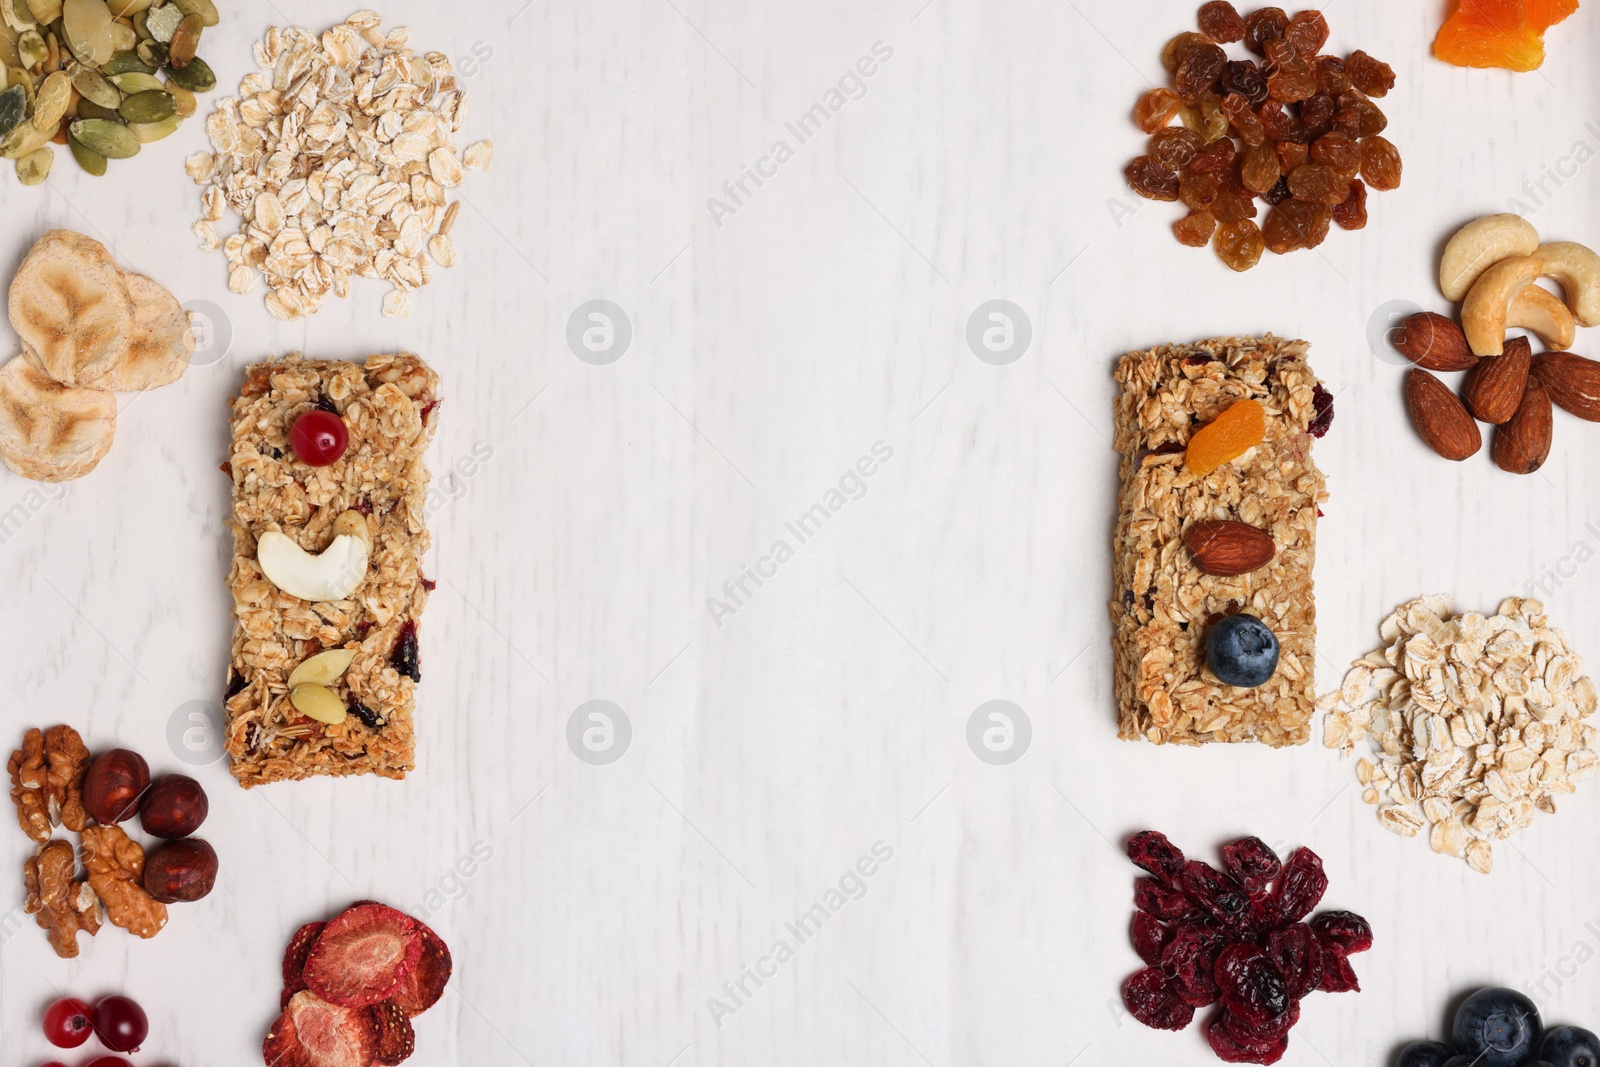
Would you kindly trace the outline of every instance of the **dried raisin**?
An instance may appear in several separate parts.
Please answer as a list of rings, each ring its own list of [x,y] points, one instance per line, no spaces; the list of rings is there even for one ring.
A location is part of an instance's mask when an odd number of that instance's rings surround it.
[[[1305,220],[1296,216],[1295,210],[1296,200],[1286,199],[1275,205],[1269,213],[1262,228],[1265,248],[1275,254],[1281,255],[1304,247],[1306,242]]]
[[[1361,50],[1356,50],[1345,59],[1345,69],[1351,83],[1362,92],[1371,97],[1384,97],[1395,84],[1395,73],[1389,65],[1378,60]]]
[[[1179,996],[1161,969],[1150,967],[1137,973],[1126,980],[1123,987],[1124,1001],[1131,1015],[1138,1021],[1151,1028],[1178,1031],[1185,1029],[1193,1019],[1195,1009]]]
[[[1281,170],[1286,176],[1305,163],[1309,156],[1309,148],[1304,144],[1291,141],[1280,141],[1274,146],[1279,159]]]
[[[1259,263],[1264,247],[1263,237],[1260,228],[1252,219],[1247,218],[1234,222],[1225,223],[1219,226],[1213,239],[1213,248],[1221,261],[1232,270],[1240,272],[1250,269]]]
[[[1348,90],[1351,86],[1343,61],[1337,57],[1328,55],[1318,57],[1315,63],[1319,92],[1335,97]]]
[[[1331,207],[1343,202],[1348,194],[1347,180],[1331,167],[1316,163],[1304,163],[1293,170],[1289,176],[1290,191],[1296,199]]]
[[[1397,148],[1385,138],[1374,134],[1361,140],[1361,175],[1371,188],[1382,191],[1393,190],[1401,184],[1402,162]]]
[[[1217,224],[1214,216],[1209,209],[1193,210],[1186,216],[1173,224],[1174,233],[1181,244],[1191,247],[1203,247],[1209,243]]]
[[[1334,98],[1326,94],[1319,92],[1300,104],[1299,113],[1302,124],[1309,136],[1308,140],[1313,140],[1327,133],[1332,129],[1334,116],[1337,110],[1337,104]]]
[[[1257,210],[1253,197],[1246,194],[1242,195],[1233,191],[1224,179],[1224,187],[1218,194],[1210,209],[1218,223],[1227,224],[1245,221],[1255,217]]]
[[[1222,138],[1208,145],[1194,156],[1187,169],[1202,173],[1219,173],[1231,167],[1237,155],[1237,149],[1231,138]]]
[[[1185,101],[1193,103],[1217,84],[1227,60],[1226,54],[1220,46],[1209,41],[1192,47],[1183,58],[1175,74],[1176,90]]]
[[[1142,197],[1158,201],[1177,201],[1181,187],[1178,178],[1147,155],[1142,155],[1131,161],[1125,169],[1125,177],[1131,188]]]
[[[1225,67],[1219,82],[1220,91],[1224,93],[1235,93],[1243,97],[1254,107],[1268,99],[1268,86],[1266,77],[1252,60],[1230,61]]]
[[[1288,189],[1286,177],[1280,177],[1273,187],[1261,195],[1269,204],[1275,206],[1293,197]]]
[[[1261,145],[1266,140],[1266,131],[1245,97],[1237,93],[1231,93],[1223,98],[1221,106],[1233,129],[1247,145]]]
[[[1361,146],[1346,134],[1335,131],[1325,135],[1312,144],[1309,154],[1312,160],[1330,168],[1347,178],[1354,176],[1360,169],[1362,154]]]
[[[1364,228],[1368,219],[1366,204],[1367,194],[1365,184],[1357,177],[1350,181],[1349,190],[1345,200],[1334,208],[1332,214],[1333,220],[1344,230],[1358,230]]]
[[[1349,90],[1338,98],[1339,112],[1335,119],[1335,125],[1351,136],[1357,138],[1372,136],[1382,133],[1387,126],[1387,118],[1381,109],[1356,90]]]
[[[1213,173],[1205,173],[1186,169],[1180,177],[1180,187],[1179,200],[1193,211],[1207,208],[1213,203],[1220,191],[1220,179]]]
[[[1268,41],[1264,44],[1266,64],[1268,68],[1274,71],[1291,71],[1295,73],[1311,74],[1310,60],[1315,56],[1302,54],[1289,39],[1283,37]]]
[[[1191,31],[1187,31],[1177,35],[1167,42],[1163,49],[1161,57],[1164,68],[1170,73],[1176,73],[1181,62],[1192,48],[1202,44],[1214,43],[1203,34]]]
[[[1198,24],[1201,31],[1214,40],[1221,43],[1232,43],[1242,39],[1245,32],[1245,21],[1232,3],[1227,0],[1211,0],[1201,6],[1198,15]]]
[[[1259,195],[1264,195],[1278,182],[1281,175],[1281,166],[1277,153],[1270,145],[1248,146],[1243,154],[1240,175],[1241,180],[1247,189]]]
[[[1315,77],[1308,71],[1293,71],[1282,67],[1268,79],[1270,98],[1286,103],[1295,103],[1306,100],[1315,95],[1317,88]]]
[[[1134,114],[1135,122],[1144,133],[1153,134],[1170,125],[1182,106],[1181,98],[1169,88],[1159,87],[1151,90],[1142,96],[1135,108]]]
[[[1334,420],[1334,397],[1319,383],[1313,390],[1313,410],[1314,416],[1308,426],[1307,433],[1314,438],[1321,439],[1328,432]]]
[[[1226,137],[1229,126],[1227,117],[1221,106],[1220,98],[1213,92],[1203,93],[1198,102],[1193,106],[1185,106],[1180,111],[1183,124],[1186,128],[1197,134],[1205,144],[1210,144]]]
[[[1317,55],[1329,38],[1330,31],[1327,21],[1320,11],[1312,9],[1300,11],[1290,18],[1284,33],[1285,39],[1289,40],[1302,55],[1309,58]]]
[[[1268,100],[1257,109],[1257,115],[1266,130],[1268,137],[1275,141],[1291,140],[1296,126],[1296,121],[1281,102],[1276,100]]]
[[[1267,41],[1282,37],[1287,27],[1289,19],[1283,8],[1267,7],[1256,10],[1246,17],[1246,27],[1243,39],[1246,47],[1257,56],[1265,56],[1265,45]]]
[[[1193,131],[1183,127],[1168,127],[1159,131],[1150,138],[1148,145],[1149,158],[1168,173],[1175,175],[1186,167],[1202,147],[1201,137]]]

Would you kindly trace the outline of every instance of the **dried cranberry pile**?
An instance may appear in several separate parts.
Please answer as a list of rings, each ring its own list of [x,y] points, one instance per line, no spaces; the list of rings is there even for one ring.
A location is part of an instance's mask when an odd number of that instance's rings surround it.
[[[1372,932],[1364,918],[1346,911],[1327,911],[1306,922],[1328,886],[1320,858],[1307,848],[1296,849],[1285,863],[1259,838],[1245,838],[1223,847],[1223,871],[1187,858],[1158,831],[1134,834],[1125,847],[1131,860],[1151,875],[1137,880],[1132,937],[1135,949],[1148,966],[1124,981],[1123,996],[1131,1015],[1149,1027],[1179,1031],[1189,1026],[1197,1008],[1220,1004],[1206,1027],[1212,1049],[1224,1062],[1273,1064],[1287,1051],[1288,1032],[1300,1018],[1299,1001],[1315,989],[1336,993],[1360,988],[1347,956],[1371,948]]]
[[[1138,101],[1133,118],[1150,138],[1147,154],[1135,158],[1124,171],[1128,182],[1139,195],[1159,201],[1180,201],[1191,211],[1173,226],[1180,243],[1198,248],[1210,242],[1223,262],[1238,272],[1256,265],[1264,249],[1279,254],[1320,245],[1334,222],[1351,231],[1367,225],[1366,189],[1391,190],[1400,185],[1402,165],[1397,148],[1381,135],[1388,120],[1370,98],[1385,96],[1396,80],[1392,68],[1359,50],[1345,58],[1319,54],[1330,33],[1321,11],[1304,10],[1291,17],[1281,8],[1267,6],[1242,17],[1228,0],[1213,0],[1199,8],[1199,32],[1183,32],[1167,43],[1161,59],[1175,86],[1153,88]],[[1222,45],[1240,41],[1258,60],[1231,60]],[[1271,206],[1263,225],[1256,224],[1258,195]]]

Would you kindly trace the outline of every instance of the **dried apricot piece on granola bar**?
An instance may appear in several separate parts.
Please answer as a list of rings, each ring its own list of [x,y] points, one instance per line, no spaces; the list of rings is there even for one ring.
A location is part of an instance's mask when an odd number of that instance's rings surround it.
[[[1193,473],[1203,476],[1259,445],[1265,437],[1265,411],[1259,402],[1253,399],[1244,399],[1233,404],[1211,422],[1197,431],[1191,439],[1186,452],[1186,465]]]

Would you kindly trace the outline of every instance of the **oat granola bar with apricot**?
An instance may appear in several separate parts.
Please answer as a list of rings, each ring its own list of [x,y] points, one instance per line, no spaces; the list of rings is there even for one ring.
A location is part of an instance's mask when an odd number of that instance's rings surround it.
[[[364,363],[291,357],[251,366],[239,397],[231,401],[231,449],[233,561],[228,578],[236,609],[226,709],[225,745],[234,775],[243,786],[321,775],[373,774],[399,779],[415,767],[413,712],[417,678],[416,633],[430,587],[421,565],[430,543],[424,510],[429,475],[422,458],[435,430],[439,378],[422,360],[411,354],[372,355]],[[258,539],[271,530],[281,533],[314,556],[354,523],[368,542],[368,564],[353,592],[342,599],[314,603],[284,591],[267,578],[257,559]],[[291,700],[287,683],[294,668],[318,652],[341,648],[355,651],[347,668],[328,685],[349,710],[341,722],[327,723],[303,714]],[[344,453],[328,466],[310,466],[293,453],[290,430],[298,417],[317,408],[337,414],[349,433]]]
[[[1277,748],[1307,741],[1314,704],[1315,608],[1312,576],[1318,503],[1326,498],[1324,478],[1311,459],[1312,425],[1331,402],[1305,360],[1308,343],[1268,337],[1221,338],[1190,345],[1167,345],[1123,356],[1114,374],[1122,390],[1115,404],[1115,448],[1120,456],[1120,495],[1114,541],[1113,655],[1121,738],[1159,743],[1261,742]],[[1277,636],[1282,652],[1277,671],[1266,683],[1251,689],[1226,686],[1206,667],[1205,634],[1213,621],[1241,610],[1258,616]],[[1248,573],[1229,576],[1202,573],[1183,542],[1186,529],[1202,520],[1234,520],[1270,532],[1276,551],[1270,562]],[[1234,403],[1255,399],[1267,413],[1262,443],[1202,476],[1187,468],[1185,455],[1191,436]]]

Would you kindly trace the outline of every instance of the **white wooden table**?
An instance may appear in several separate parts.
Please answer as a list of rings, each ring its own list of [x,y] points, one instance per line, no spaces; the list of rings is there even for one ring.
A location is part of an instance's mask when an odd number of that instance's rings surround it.
[[[194,247],[197,199],[181,161],[204,144],[200,122],[94,182],[62,156],[47,188],[0,181],[5,276],[40,231],[62,225],[97,236],[187,300],[209,302],[232,341],[173,387],[126,402],[114,452],[90,478],[52,492],[0,475],[0,666],[7,744],[29,724],[77,723],[93,747],[134,746],[159,770],[191,770],[209,789],[221,881],[151,943],[109,929],[68,964],[14,911],[0,955],[0,1020],[8,1064],[50,1060],[36,1020],[55,992],[133,994],[153,1020],[141,1065],[251,1064],[276,1010],[278,958],[292,930],[367,896],[422,914],[451,944],[458,970],[442,1005],[419,1020],[417,1064],[1033,1066],[1214,1063],[1200,1033],[1158,1034],[1122,1015],[1118,985],[1138,965],[1127,939],[1134,871],[1115,846],[1130,831],[1155,826],[1200,856],[1242,833],[1320,852],[1333,882],[1325,903],[1367,915],[1378,945],[1356,961],[1364,993],[1310,998],[1286,1064],[1382,1065],[1403,1040],[1442,1033],[1448,999],[1478,984],[1538,982],[1556,1019],[1600,1024],[1600,947],[1600,786],[1587,788],[1514,842],[1489,878],[1382,831],[1353,788],[1353,768],[1322,748],[1167,750],[1116,741],[1106,609],[1116,460],[1108,448],[1114,358],[1154,342],[1267,330],[1311,340],[1315,367],[1338,395],[1336,425],[1317,450],[1333,491],[1321,529],[1319,682],[1330,687],[1397,601],[1439,590],[1481,610],[1542,580],[1553,619],[1600,666],[1600,430],[1561,416],[1549,465],[1527,479],[1431,457],[1405,425],[1398,368],[1368,349],[1369,318],[1391,300],[1445,311],[1431,276],[1440,244],[1459,222],[1521,199],[1547,237],[1600,242],[1600,19],[1590,5],[1552,33],[1545,69],[1525,76],[1450,68],[1428,57],[1440,5],[1332,3],[1333,50],[1363,48],[1395,64],[1401,83],[1383,103],[1406,164],[1402,189],[1372,196],[1370,227],[1239,276],[1170,236],[1177,207],[1138,202],[1120,176],[1142,140],[1127,116],[1197,4],[955,0],[789,5],[646,0],[441,5],[395,0],[383,9],[419,46],[469,60],[473,111],[462,141],[495,140],[494,169],[470,178],[456,235],[464,264],[415,296],[409,321],[382,319],[375,284],[292,325],[227,292],[224,261]],[[418,771],[407,781],[317,781],[242,792],[185,725],[223,690],[229,631],[225,405],[249,361],[297,349],[342,358],[401,348],[423,353],[445,377],[430,570],[440,581],[424,626]],[[249,44],[273,21],[321,27],[336,14],[307,0],[233,3],[203,50],[227,89],[250,68]],[[969,718],[992,699],[1022,708],[1031,734],[1019,760],[985,763],[968,745]],[[992,299],[1020,307],[1032,336],[1009,364],[975,357],[968,321]],[[27,843],[11,833],[5,863],[19,869]]]

